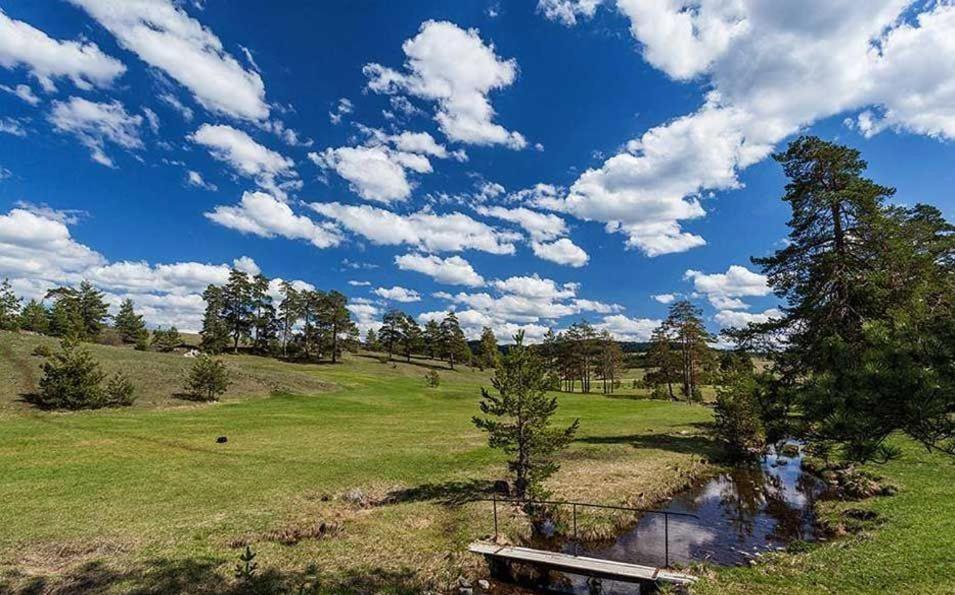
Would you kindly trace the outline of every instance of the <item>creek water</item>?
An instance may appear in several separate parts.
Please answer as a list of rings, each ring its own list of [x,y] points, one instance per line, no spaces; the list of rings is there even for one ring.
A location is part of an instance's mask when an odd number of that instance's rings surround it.
[[[671,566],[687,565],[693,562],[706,562],[727,566],[744,564],[761,553],[783,548],[794,540],[813,541],[821,536],[814,512],[814,502],[826,488],[822,481],[802,469],[802,454],[786,457],[771,451],[756,465],[734,469],[679,493],[659,510],[693,514],[698,518],[669,516],[669,558]],[[662,567],[665,562],[664,515],[646,513],[630,528],[614,539],[598,543],[562,543],[563,551],[590,557]],[[494,593],[530,593],[535,592],[585,594],[598,592],[605,595],[639,593],[638,586],[604,580],[598,590],[583,577],[563,575],[549,585],[532,590],[511,590],[499,584]]]

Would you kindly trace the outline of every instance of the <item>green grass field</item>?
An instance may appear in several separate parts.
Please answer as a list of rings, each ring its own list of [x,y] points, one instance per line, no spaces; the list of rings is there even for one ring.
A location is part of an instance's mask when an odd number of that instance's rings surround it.
[[[467,543],[491,532],[490,504],[466,500],[484,494],[504,474],[501,456],[489,448],[470,420],[489,375],[472,370],[440,370],[440,388],[425,388],[424,374],[438,362],[380,363],[376,356],[351,356],[341,365],[297,365],[248,356],[224,357],[237,380],[222,403],[199,405],[176,398],[191,359],[111,347],[89,346],[107,370],[124,369],[142,391],[141,401],[130,409],[69,413],[38,412],[20,400],[38,380],[41,359],[29,354],[48,338],[0,334],[0,592],[239,593],[231,573],[246,542],[257,552],[263,590],[295,584],[308,564],[316,563],[328,593],[440,591],[461,574],[484,574],[483,562],[465,553]],[[756,568],[709,571],[700,593],[952,593],[955,573],[955,468],[949,461],[906,447],[906,458],[880,470],[903,489],[896,497],[829,506],[832,514],[849,505],[878,511],[881,525],[795,555],[784,555]],[[703,461],[714,454],[704,427],[712,413],[705,407],[640,399],[560,394],[560,422],[581,418],[581,432],[550,485],[557,497],[648,506],[714,468]],[[604,518],[583,518],[582,530],[605,531]],[[505,532],[514,537],[526,529],[514,518],[504,519]],[[359,489],[368,502],[355,503],[345,495]],[[276,540],[296,533],[305,535],[290,546]],[[316,538],[314,528],[323,521],[330,530]]]

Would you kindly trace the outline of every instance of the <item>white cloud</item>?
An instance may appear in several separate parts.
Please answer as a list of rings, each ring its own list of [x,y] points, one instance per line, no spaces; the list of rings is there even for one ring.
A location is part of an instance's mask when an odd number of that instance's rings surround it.
[[[641,318],[631,318],[621,314],[606,316],[601,322],[594,325],[597,329],[609,331],[617,340],[626,341],[644,342],[648,341],[654,329],[660,325],[660,320]]]
[[[193,120],[194,114],[193,110],[182,103],[174,94],[166,92],[168,93],[161,93],[158,97],[158,99],[169,106],[176,111],[180,113],[186,122],[190,122]]]
[[[499,206],[477,206],[474,211],[484,216],[492,217],[518,224],[530,234],[532,240],[540,242],[553,240],[567,233],[566,223],[561,217],[548,213],[541,213],[524,207],[510,208]]]
[[[531,245],[534,254],[541,259],[576,268],[583,267],[589,260],[589,255],[581,248],[575,244],[568,238],[563,238],[549,243],[545,242],[532,242]]]
[[[367,281],[355,280],[349,280],[348,283],[350,286],[359,287],[367,287],[371,285],[371,283]]]
[[[684,275],[684,279],[692,281],[697,292],[705,294],[713,306],[722,310],[735,310],[748,308],[747,304],[738,298],[742,297],[765,296],[770,294],[771,290],[767,283],[767,277],[752,271],[740,265],[731,265],[725,273],[707,274],[693,270],[687,270]]]
[[[11,135],[20,137],[24,137],[28,134],[19,119],[8,117],[2,117],[0,120],[0,133],[10,134]]]
[[[144,114],[153,133],[158,133],[160,126],[160,120],[157,114],[151,109],[147,107],[142,108]]]
[[[5,214],[0,214],[0,276],[23,277],[44,280],[57,279],[61,277],[70,277],[91,267],[102,264],[105,260],[100,254],[77,242],[72,237],[66,223],[16,207]]]
[[[77,97],[71,97],[67,102],[55,101],[48,119],[57,131],[74,135],[91,151],[93,160],[109,167],[113,167],[114,163],[104,150],[107,141],[127,149],[141,149],[143,145],[140,135],[140,127],[143,120],[142,116],[128,114],[122,104],[117,100],[107,103],[98,103]]]
[[[516,251],[513,242],[520,239],[519,235],[500,231],[459,212],[437,214],[423,210],[407,215],[403,215],[368,205],[347,205],[336,202],[326,203],[309,203],[310,207],[316,212],[335,221],[343,227],[379,245],[396,245],[407,244],[430,251],[458,251],[473,249],[495,254],[512,254]]]
[[[0,85],[0,89],[19,98],[30,105],[35,106],[40,102],[40,98],[34,94],[32,89],[29,85],[23,84],[18,84],[14,87],[10,87],[6,85]]]
[[[651,296],[656,301],[662,304],[669,304],[675,301],[677,295],[669,293],[664,294],[659,294]]]
[[[243,131],[227,125],[215,125],[203,124],[197,131],[188,137],[192,142],[206,147],[214,158],[230,165],[238,174],[253,179],[263,188],[283,198],[289,186],[295,187],[297,174],[293,168],[294,161],[258,143]]]
[[[244,69],[235,58],[225,51],[219,38],[195,19],[191,18],[182,7],[167,0],[70,0],[86,11],[117,38],[122,46],[138,55],[143,61],[163,71],[191,91],[197,101],[210,111],[241,119],[256,121],[267,120],[270,110],[265,98],[264,82],[256,71]]]
[[[412,189],[407,177],[403,164],[397,160],[392,152],[382,147],[361,147],[328,148],[320,153],[309,153],[309,158],[321,167],[333,170],[340,176],[349,181],[352,190],[362,198],[387,203],[408,198]],[[426,168],[430,172],[430,162]]]
[[[462,285],[475,287],[484,285],[485,281],[473,268],[469,262],[460,256],[454,256],[447,258],[441,258],[437,256],[410,253],[394,257],[399,269],[418,272],[429,276],[438,282],[451,285]]]
[[[343,117],[353,112],[354,107],[352,102],[348,99],[343,97],[338,100],[333,110],[329,112],[329,118],[331,123],[336,125],[342,122]]]
[[[187,183],[191,186],[197,187],[212,191],[217,191],[218,187],[214,184],[206,181],[200,173],[193,170],[187,170],[186,179]]]
[[[373,293],[378,296],[385,299],[397,302],[406,303],[417,302],[421,300],[421,295],[416,291],[399,286],[395,286],[390,288],[386,288],[380,287],[375,289]]]
[[[783,315],[781,311],[774,308],[770,308],[761,313],[754,313],[731,310],[724,310],[719,312],[715,315],[715,319],[721,328],[744,327],[750,323],[763,323],[774,318],[779,318]]]
[[[603,0],[538,0],[537,9],[543,15],[550,20],[559,22],[567,26],[571,26],[577,23],[578,18],[592,18],[598,7],[602,4]]]
[[[55,90],[54,78],[69,78],[79,89],[88,90],[95,86],[108,87],[114,80],[125,72],[125,66],[117,60],[105,54],[94,43],[81,43],[73,41],[59,41],[51,38],[45,33],[24,22],[11,19],[0,9],[0,66],[10,69],[22,66],[27,69],[45,91],[50,92]]]
[[[238,231],[268,238],[279,236],[291,239],[300,239],[308,241],[318,248],[326,248],[339,245],[341,238],[334,226],[328,223],[318,224],[309,218],[301,215],[296,215],[288,205],[264,192],[244,192],[240,203],[234,206],[218,205],[211,212],[205,213],[206,217],[219,224]]]
[[[517,149],[525,147],[527,142],[520,133],[507,130],[492,121],[495,113],[488,99],[489,92],[512,85],[517,75],[517,64],[513,59],[503,60],[496,55],[494,47],[483,42],[475,29],[464,30],[449,21],[428,21],[422,24],[417,36],[404,42],[402,49],[407,57],[405,73],[376,64],[365,65],[364,71],[369,80],[368,86],[372,91],[391,94],[403,91],[414,96],[437,102],[438,106],[435,118],[444,134],[453,141],[482,145],[500,144]]]
[[[737,172],[767,157],[781,140],[822,118],[866,108],[859,127],[869,136],[889,126],[943,138],[955,138],[955,85],[951,85],[955,56],[951,33],[955,20],[955,4],[931,3],[914,19],[899,19],[913,4],[907,0],[876,0],[864,3],[818,0],[782,5],[773,1],[726,2],[711,0],[660,2],[653,0],[619,0],[618,9],[631,20],[631,30],[646,60],[677,81],[702,79],[710,90],[699,110],[651,129],[628,144],[627,150],[607,160],[600,168],[588,170],[572,185],[565,200],[556,199],[551,207],[585,219],[605,222],[609,230],[627,234],[628,244],[651,256],[685,250],[704,244],[704,239],[681,228],[681,222],[705,215],[697,197],[703,192],[739,188]]]

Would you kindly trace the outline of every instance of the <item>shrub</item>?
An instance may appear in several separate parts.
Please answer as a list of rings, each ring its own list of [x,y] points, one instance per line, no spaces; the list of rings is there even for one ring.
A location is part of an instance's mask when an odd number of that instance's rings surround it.
[[[425,376],[426,383],[428,387],[435,388],[439,387],[440,381],[440,376],[436,370],[430,370]]]
[[[167,331],[160,328],[154,329],[152,343],[154,348],[160,352],[170,352],[177,348],[181,342],[181,338],[179,333],[175,326],[171,326]]]
[[[101,384],[105,376],[98,364],[87,350],[79,346],[75,340],[64,339],[61,344],[61,350],[43,364],[43,376],[39,383],[40,392],[36,397],[36,404],[42,408],[76,410],[102,407],[105,403]]]
[[[36,346],[32,352],[33,356],[46,358],[53,355],[53,351],[49,346],[44,344],[41,344]]]
[[[150,345],[149,337],[148,333],[144,333],[140,334],[136,341],[134,349],[138,351],[147,351]]]
[[[718,390],[715,411],[715,434],[717,439],[723,443],[732,457],[741,458],[749,457],[761,453],[766,444],[766,434],[761,415],[759,400],[759,385],[752,374],[742,372],[732,376],[727,384]]]
[[[194,361],[187,381],[186,390],[195,400],[208,401],[216,401],[226,390],[230,383],[228,371],[224,363],[205,354],[201,354]]]
[[[104,328],[95,338],[97,344],[116,347],[124,344],[123,338],[117,330],[110,328]]]
[[[122,372],[117,372],[108,380],[104,393],[104,405],[112,407],[127,406],[132,405],[135,400],[134,393],[135,389],[132,383],[126,374]]]

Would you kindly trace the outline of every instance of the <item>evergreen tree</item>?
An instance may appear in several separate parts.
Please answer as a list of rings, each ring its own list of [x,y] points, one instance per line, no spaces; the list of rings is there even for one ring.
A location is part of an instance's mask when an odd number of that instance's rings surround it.
[[[598,375],[602,383],[603,393],[608,394],[614,392],[618,374],[622,361],[622,352],[619,345],[608,331],[604,330],[601,334],[599,340],[598,365]]]
[[[326,342],[330,350],[332,363],[336,363],[341,352],[340,343],[343,335],[352,336],[357,330],[351,318],[347,305],[347,297],[337,291],[333,290],[324,295],[319,316],[322,325],[325,330]]]
[[[421,328],[411,316],[405,313],[401,313],[401,318],[399,323],[401,338],[401,347],[407,361],[410,362],[412,354],[421,350],[423,340]]]
[[[36,300],[30,300],[23,308],[21,312],[19,327],[24,330],[42,334],[49,334],[49,324],[48,313],[43,304]]]
[[[537,355],[523,344],[523,331],[514,336],[515,342],[496,369],[492,383],[495,393],[482,389],[481,411],[485,417],[474,417],[473,422],[480,429],[487,432],[490,447],[502,449],[509,457],[508,467],[514,477],[514,494],[517,499],[545,497],[542,483],[560,467],[554,456],[571,442],[579,426],[579,419],[566,428],[556,428],[550,422],[558,407],[557,397],[546,397],[547,374],[544,364]]]
[[[266,354],[272,351],[277,338],[278,328],[279,323],[276,319],[276,312],[269,294],[269,279],[260,273],[253,277],[250,288],[251,311],[252,311],[251,330],[254,352],[261,354]]]
[[[181,343],[181,337],[176,327],[172,326],[167,330],[163,330],[162,328],[158,328],[153,331],[153,335],[152,344],[155,349],[160,352],[170,352],[177,348]]]
[[[702,311],[687,300],[681,300],[671,305],[666,322],[667,328],[672,329],[673,338],[679,349],[682,394],[688,401],[701,399],[699,387],[702,383],[702,377],[706,370],[713,365],[713,353],[708,344],[716,339],[706,329],[702,319]]]
[[[136,343],[142,340],[143,335],[146,334],[145,324],[141,315],[136,314],[132,300],[127,298],[122,302],[119,310],[114,319],[114,325],[124,343]]]
[[[647,373],[645,380],[651,386],[658,387],[666,386],[666,391],[670,400],[675,400],[673,384],[679,381],[681,359],[678,352],[672,349],[672,341],[667,323],[665,322],[653,330],[650,341],[651,345],[647,355],[647,364],[654,369]],[[659,393],[659,388],[654,390],[655,395]]]
[[[229,376],[228,370],[222,361],[211,357],[206,354],[202,354],[195,359],[186,382],[186,391],[197,400],[206,401],[216,401],[227,389],[231,382]]]
[[[21,299],[14,293],[9,280],[5,278],[0,285],[0,330],[17,330],[19,327],[21,310],[20,309]]]
[[[369,328],[366,334],[365,343],[365,348],[370,351],[379,351],[381,347],[379,342],[378,337],[373,328]]]
[[[210,284],[203,293],[202,296],[206,304],[201,332],[201,348],[205,353],[216,354],[222,353],[227,348],[229,341],[229,331],[223,317],[225,298],[222,288]]]
[[[483,327],[478,348],[477,359],[478,364],[481,369],[490,368],[495,368],[498,364],[500,360],[500,352],[495,335],[490,327]]]
[[[403,333],[402,322],[405,315],[398,310],[392,309],[385,313],[382,320],[382,325],[379,331],[379,339],[382,345],[387,352],[390,360],[398,349],[403,341]]]
[[[288,356],[288,345],[292,339],[294,327],[301,316],[301,295],[289,282],[283,281],[281,286],[282,300],[279,306],[279,332],[281,340],[283,358]]]
[[[317,356],[321,358],[322,340],[319,317],[324,306],[325,296],[324,292],[318,290],[304,291],[301,296],[300,311],[303,323],[301,336],[303,345],[304,357],[310,359],[313,349],[317,352]]]
[[[87,281],[82,281],[76,293],[77,305],[83,326],[83,338],[90,340],[97,338],[105,325],[108,314],[108,307],[104,299],[104,294],[96,289]]]
[[[80,346],[74,338],[67,338],[62,341],[60,350],[47,360],[42,367],[43,375],[39,383],[39,392],[36,398],[36,404],[42,408],[55,409],[68,409],[72,410],[98,408],[104,406],[104,395],[101,384],[105,377],[99,365],[88,351]]]
[[[440,325],[435,319],[429,319],[426,324],[423,333],[423,339],[426,353],[430,359],[435,359],[442,356],[442,338]]]
[[[470,359],[471,353],[465,336],[461,328],[458,320],[454,312],[448,312],[440,325],[440,335],[441,353],[448,361],[451,369],[453,370],[456,361],[461,362],[465,362]]]
[[[85,339],[85,326],[80,310],[76,291],[68,287],[57,287],[47,292],[46,299],[53,299],[53,304],[48,313],[49,319],[48,329],[51,335],[59,337],[81,339]]]
[[[240,342],[250,338],[254,320],[254,315],[252,297],[252,285],[247,274],[237,269],[232,269],[227,283],[222,289],[222,317],[232,342],[233,352],[237,354]]]

